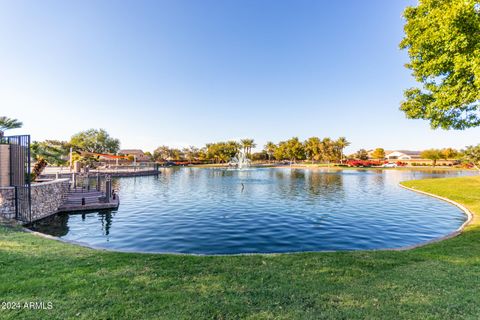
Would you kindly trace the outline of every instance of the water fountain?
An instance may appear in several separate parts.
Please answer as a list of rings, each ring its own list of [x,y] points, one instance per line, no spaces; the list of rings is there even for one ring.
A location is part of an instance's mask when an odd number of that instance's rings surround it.
[[[251,161],[252,160],[248,159],[247,154],[240,150],[236,155],[236,156],[231,159],[229,165],[230,165],[238,169],[241,169],[250,167],[251,163]]]

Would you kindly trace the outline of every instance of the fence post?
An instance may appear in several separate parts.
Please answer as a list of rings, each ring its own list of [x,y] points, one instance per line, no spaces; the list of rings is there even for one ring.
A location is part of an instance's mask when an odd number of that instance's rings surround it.
[[[18,193],[18,187],[16,186],[14,187],[15,193],[15,219],[19,220],[19,210],[18,206],[19,208]]]

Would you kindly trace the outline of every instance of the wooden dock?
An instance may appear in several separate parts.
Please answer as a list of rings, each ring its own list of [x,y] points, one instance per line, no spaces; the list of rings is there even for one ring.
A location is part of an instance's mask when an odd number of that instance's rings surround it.
[[[106,198],[105,193],[95,190],[72,189],[68,194],[65,202],[59,207],[58,212],[66,212],[85,211],[113,209],[117,209],[119,205],[119,199],[118,195],[114,195],[108,199]]]

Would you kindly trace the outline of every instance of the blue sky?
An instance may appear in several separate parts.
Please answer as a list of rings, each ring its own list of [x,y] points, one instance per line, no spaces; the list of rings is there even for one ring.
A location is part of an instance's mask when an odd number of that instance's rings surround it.
[[[201,145],[214,141],[252,137],[261,147],[268,139],[277,142],[296,135],[303,140],[311,136],[346,136],[353,144],[346,150],[352,152],[360,148],[417,149],[452,146],[458,148],[479,142],[480,128],[458,131],[431,130],[427,121],[407,120],[399,109],[404,89],[414,85],[410,72],[403,67],[408,55],[398,49],[403,27],[402,12],[405,7],[417,3],[412,0],[321,1],[254,0],[196,1],[0,1],[0,114],[23,120],[24,128],[10,133],[31,133],[34,140],[53,139],[68,140],[73,133],[90,128],[103,128],[122,141],[122,147],[150,150],[162,144],[176,146]]]

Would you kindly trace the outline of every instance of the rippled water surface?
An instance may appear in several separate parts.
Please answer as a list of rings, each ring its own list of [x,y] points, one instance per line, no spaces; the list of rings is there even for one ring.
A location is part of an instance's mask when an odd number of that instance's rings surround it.
[[[326,171],[283,168],[238,170],[191,168],[169,168],[162,170],[158,177],[117,178],[115,188],[119,190],[121,203],[118,211],[95,212],[83,214],[58,215],[35,224],[33,228],[39,231],[98,247],[127,251],[193,253],[206,254],[259,253],[392,248],[421,243],[447,234],[457,229],[467,218],[457,207],[445,202],[400,188],[397,184],[403,180],[460,175],[465,173],[455,172],[418,172],[394,170],[377,171],[363,170]]]

